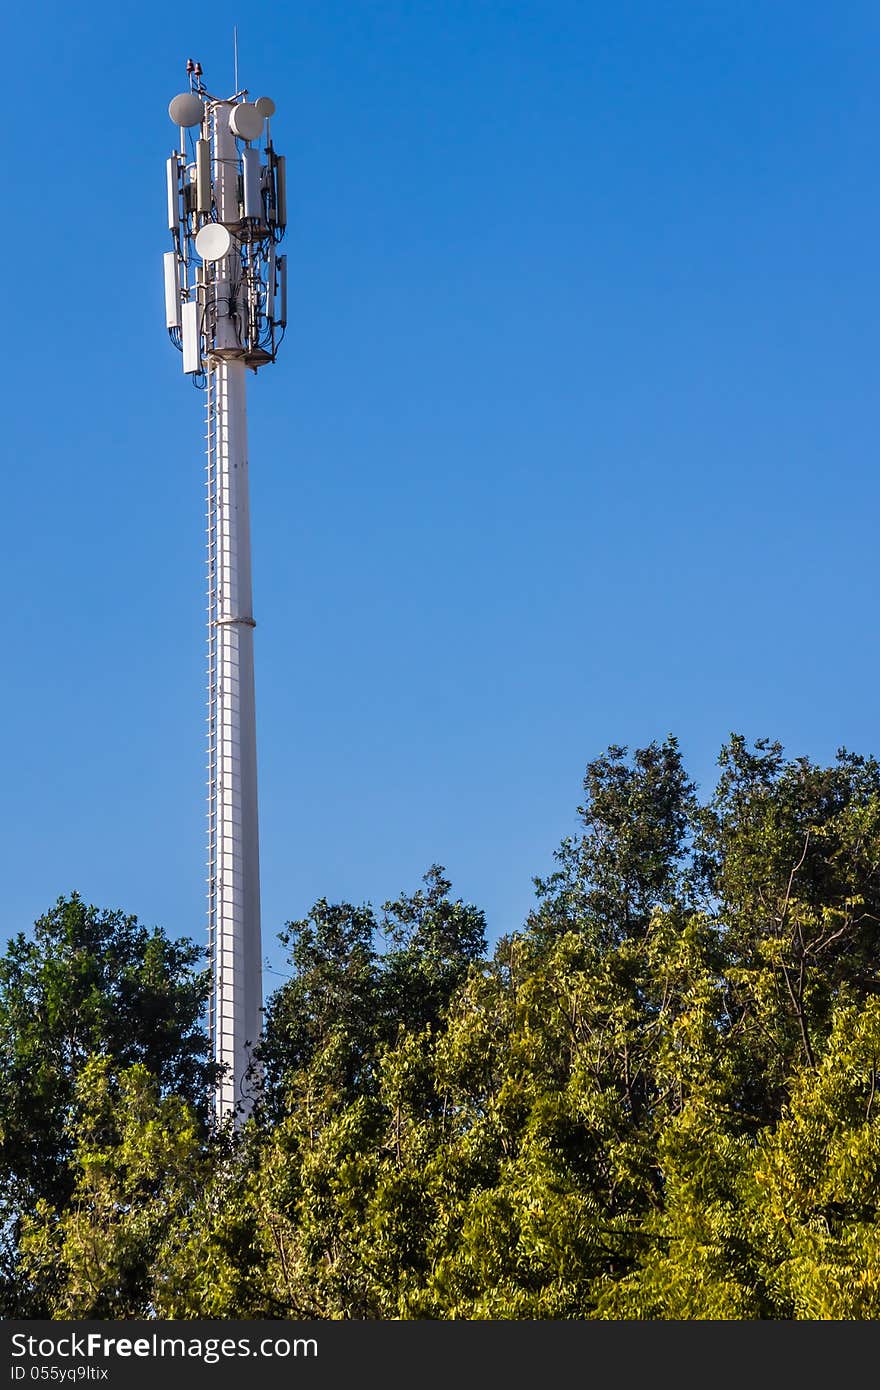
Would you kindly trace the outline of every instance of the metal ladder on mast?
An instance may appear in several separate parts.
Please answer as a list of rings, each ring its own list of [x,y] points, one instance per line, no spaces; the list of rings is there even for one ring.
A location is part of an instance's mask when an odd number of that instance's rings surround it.
[[[207,666],[208,688],[207,713],[208,860],[208,958],[211,977],[208,1012],[208,1032],[213,1053],[216,1046],[217,1000],[217,909],[218,905],[217,800],[218,753],[217,746],[217,644],[218,640],[217,545],[217,393],[215,368],[209,362],[206,375],[206,513],[207,625]]]

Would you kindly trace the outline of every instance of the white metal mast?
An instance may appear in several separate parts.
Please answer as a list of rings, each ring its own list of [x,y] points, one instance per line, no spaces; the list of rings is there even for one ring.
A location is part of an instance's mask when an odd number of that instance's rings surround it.
[[[183,367],[206,392],[207,456],[208,673],[208,938],[212,975],[209,1022],[214,1058],[223,1068],[215,1099],[216,1117],[241,1119],[250,1107],[248,1069],[259,1034],[262,999],[258,821],[250,529],[245,373],[274,360],[286,320],[286,264],[275,250],[285,228],[285,165],[268,138],[268,121],[275,107],[267,97],[250,104],[245,90],[228,99],[213,98],[202,85],[200,66],[189,61],[191,90],[172,99],[168,113],[181,130],[181,149],[168,160],[169,225],[175,248],[165,256],[166,321],[173,340],[183,351]],[[195,127],[199,134],[190,140],[192,158],[187,158],[186,131]]]

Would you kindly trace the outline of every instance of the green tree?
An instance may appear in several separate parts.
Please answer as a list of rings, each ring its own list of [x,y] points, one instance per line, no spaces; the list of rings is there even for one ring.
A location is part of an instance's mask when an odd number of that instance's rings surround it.
[[[874,995],[861,1004],[843,1004],[834,1009],[828,1036],[814,1066],[800,1066],[792,1079],[789,1098],[779,1123],[762,1135],[756,1150],[746,1202],[759,1275],[773,1293],[777,1316],[815,1320],[880,1319],[880,1111],[877,1086],[880,1069],[880,1000]]]
[[[698,837],[700,863],[714,901],[719,931],[724,937],[727,1019],[741,1062],[739,1105],[754,1130],[778,1117],[787,1095],[790,1075],[796,1063],[816,1066],[836,1003],[857,1001],[880,989],[880,763],[841,750],[833,766],[822,768],[804,758],[785,760],[780,744],[761,739],[751,750],[741,737],[733,737],[721,753],[719,786],[702,816]]]
[[[375,1092],[375,1068],[380,1049],[397,1038],[398,1031],[438,1025],[451,999],[485,949],[485,919],[481,911],[449,896],[452,883],[435,864],[423,878],[426,888],[384,903],[380,922],[370,906],[317,902],[305,920],[289,923],[279,937],[289,954],[292,978],[277,991],[269,1003],[259,1057],[263,1075],[263,1111],[277,1118],[284,1110],[285,1098],[305,1072],[322,1076],[340,1100]]]
[[[212,1155],[199,1115],[179,1094],[162,1095],[158,1081],[142,1063],[116,1074],[108,1057],[95,1057],[83,1066],[76,1083],[76,1104],[66,1126],[71,1148],[68,1170],[74,1181],[70,1198],[56,1206],[43,1197],[21,1222],[21,1273],[31,1288],[39,1290],[52,1318],[145,1318],[154,1311],[163,1291],[168,1246],[173,1247],[211,1170]]]
[[[292,978],[270,999],[261,1051],[263,1090],[242,1132],[210,1134],[198,1114],[207,1065],[199,1050],[133,1055],[150,1041],[119,1012],[117,925],[108,924],[106,974],[72,951],[78,1020],[71,1035],[57,1030],[64,993],[51,969],[29,995],[20,985],[26,942],[11,953],[3,998],[15,1001],[12,1059],[26,1081],[30,1057],[34,1135],[44,1147],[14,1170],[27,1200],[18,1219],[19,1289],[51,1315],[292,1318],[864,1319],[880,1315],[880,1104],[880,766],[843,751],[829,768],[786,757],[779,744],[733,737],[721,751],[718,786],[701,806],[673,738],[632,752],[616,746],[587,766],[579,834],[564,841],[523,930],[502,936],[486,959],[483,914],[451,896],[451,883],[436,865],[418,890],[373,908],[319,901],[307,918],[285,928]],[[27,1111],[1,1090],[13,1128],[0,1134],[8,1162],[27,1141]],[[28,1001],[43,1009],[58,1058],[43,1053]],[[200,989],[184,950],[175,973],[167,963],[161,979]]]
[[[696,805],[695,787],[684,771],[678,740],[671,736],[662,743],[635,750],[629,762],[627,747],[614,745],[587,766],[584,782],[585,802],[577,811],[584,831],[579,837],[567,837],[555,853],[559,868],[546,879],[534,879],[541,907],[530,917],[529,928],[534,935],[551,938],[572,929],[591,937],[600,948],[646,932],[654,907],[680,900],[689,887],[689,851]]]
[[[88,906],[76,894],[62,900],[36,923],[32,937],[21,933],[9,942],[0,963],[0,1311],[37,1316],[32,1294],[17,1276],[18,1242],[22,1215],[33,1211],[41,1199],[60,1209],[71,1200],[75,1179],[70,1163],[73,1147],[70,1124],[74,1112],[79,1078],[93,1055],[110,1057],[118,1069],[140,1064],[164,1092],[179,1094],[206,1119],[213,1076],[202,1020],[208,985],[206,974],[198,969],[201,953],[190,941],[171,941],[161,930],[145,928],[133,917]]]
[[[486,947],[486,928],[484,912],[449,896],[452,885],[441,866],[433,865],[423,879],[426,888],[384,903],[380,929],[388,945],[382,955],[382,1011],[388,1021],[387,1035],[393,1037],[396,1030],[419,1032],[426,1028],[438,1029],[455,994],[465,982],[472,966],[482,960]]]

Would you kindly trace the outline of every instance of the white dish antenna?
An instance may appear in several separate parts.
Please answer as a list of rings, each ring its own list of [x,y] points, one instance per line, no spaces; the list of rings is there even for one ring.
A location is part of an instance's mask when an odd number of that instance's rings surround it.
[[[168,110],[170,118],[175,125],[186,128],[200,125],[204,115],[204,105],[202,99],[194,93],[186,92],[176,96],[170,101]]]
[[[257,112],[264,118],[270,118],[275,114],[276,108],[274,101],[270,97],[263,96],[258,98],[254,104]]]
[[[230,117],[230,127],[234,134],[240,138],[249,141],[257,139],[262,132],[264,118],[258,109],[257,105],[252,103],[243,103],[233,106]]]
[[[208,222],[200,229],[195,238],[195,250],[204,262],[210,262],[218,260],[229,254],[232,247],[232,237],[228,229],[220,223]]]

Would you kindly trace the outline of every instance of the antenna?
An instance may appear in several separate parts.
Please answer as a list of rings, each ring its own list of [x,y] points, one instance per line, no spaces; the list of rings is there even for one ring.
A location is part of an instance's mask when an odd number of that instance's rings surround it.
[[[238,37],[237,24],[233,28],[234,67],[234,92],[239,93],[239,68],[238,45]]]
[[[183,372],[205,390],[207,437],[208,785],[208,946],[212,977],[208,1016],[213,1056],[222,1069],[215,1096],[215,1116],[238,1123],[251,1107],[249,1067],[261,1029],[262,992],[258,822],[246,392],[246,373],[274,362],[286,327],[286,257],[278,253],[286,222],[286,162],[270,147],[261,152],[257,143],[275,106],[268,97],[249,104],[238,89],[237,33],[235,29],[235,93],[222,99],[207,92],[199,62],[187,62],[190,89],[172,98],[168,115],[181,132],[180,147],[166,161],[168,222],[172,248],[164,256],[166,325],[173,343],[182,353]],[[187,128],[195,135],[194,157],[188,163],[183,135]]]

